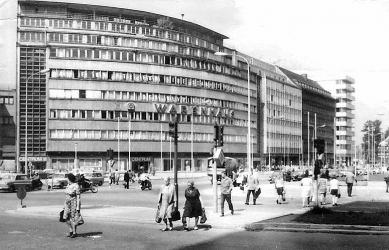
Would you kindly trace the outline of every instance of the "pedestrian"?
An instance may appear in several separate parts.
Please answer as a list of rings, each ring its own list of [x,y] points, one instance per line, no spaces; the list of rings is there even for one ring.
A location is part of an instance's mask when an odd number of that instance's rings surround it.
[[[306,169],[304,176],[305,177],[301,180],[302,192],[302,203],[303,207],[309,207],[310,200],[309,202],[309,200],[311,196],[312,183],[312,179],[309,175],[309,171],[307,170]],[[304,204],[308,203],[307,204],[307,205]]]
[[[259,181],[257,177],[253,174],[253,169],[251,169],[250,172],[246,185],[247,189],[247,193],[245,205],[249,205],[250,194],[252,194],[253,198],[253,205],[256,205],[256,201],[255,192],[258,188],[259,186]]]
[[[119,185],[120,173],[117,168],[115,171],[114,177],[115,175],[115,179],[116,185]]]
[[[278,175],[275,181],[275,188],[277,192],[278,197],[276,202],[277,204],[281,204],[282,201],[284,197],[283,198],[284,190],[284,181],[281,175]]]
[[[110,176],[110,186],[115,183],[115,174],[111,169]]]
[[[160,230],[165,231],[172,231],[173,228],[172,217],[171,215],[174,208],[175,201],[174,186],[170,184],[170,177],[165,177],[164,180],[165,184],[161,186],[160,191],[158,198],[158,203],[160,211],[159,216],[163,220],[165,224],[165,228]]]
[[[231,179],[226,175],[226,171],[222,171],[221,190],[221,215],[223,218],[224,214],[224,202],[227,201],[229,208],[231,212],[231,215],[235,214],[234,213],[233,205],[231,199],[231,192],[233,188],[233,183]]]
[[[131,170],[127,171],[129,172],[129,179],[133,184],[135,182],[134,177],[134,176]]]
[[[334,175],[333,174],[332,179],[329,184],[330,187],[329,187],[331,195],[332,195],[332,205],[334,206],[338,206],[337,202],[339,193],[339,181],[337,179],[336,175]]]
[[[348,171],[346,172],[346,176],[347,192],[349,197],[351,197],[352,191],[352,189],[354,181],[357,182],[355,175],[350,171]]]
[[[320,195],[321,198],[320,203],[321,205],[325,205],[326,203],[326,195],[328,182],[325,173],[321,174],[319,179],[318,182],[318,191]]]
[[[389,183],[389,167],[388,167],[386,172],[384,174],[384,179],[386,183],[386,193],[388,193]]]
[[[202,201],[199,190],[198,189],[194,187],[194,181],[188,181],[188,184],[187,182],[188,187],[185,191],[185,197],[186,199],[185,204],[183,208],[184,212],[183,213],[183,218],[184,230],[190,231],[189,230],[190,218],[195,218],[194,222],[194,226],[193,228],[194,230],[198,230],[198,223],[199,219],[202,215],[203,202]]]
[[[129,171],[126,171],[124,174],[125,189],[129,189],[129,182],[130,180]]]
[[[74,174],[70,173],[68,175],[68,183],[69,183],[65,191],[66,199],[64,205],[64,212],[63,219],[65,219],[66,223],[67,224],[69,228],[69,232],[67,235],[67,237],[73,238],[77,237],[77,227],[78,221],[80,214],[80,189],[78,184],[77,183],[76,177]]]

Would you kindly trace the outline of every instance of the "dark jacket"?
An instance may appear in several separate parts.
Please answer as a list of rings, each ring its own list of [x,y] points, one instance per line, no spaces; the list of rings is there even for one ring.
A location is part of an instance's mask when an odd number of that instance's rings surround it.
[[[125,172],[124,175],[124,181],[127,182],[130,180],[130,177],[128,172]]]

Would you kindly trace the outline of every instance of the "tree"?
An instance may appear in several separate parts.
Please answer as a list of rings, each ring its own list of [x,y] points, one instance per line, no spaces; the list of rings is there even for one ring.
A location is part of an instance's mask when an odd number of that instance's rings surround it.
[[[378,148],[379,143],[381,140],[381,127],[382,121],[378,120],[373,121],[369,120],[365,122],[365,123],[362,131],[366,133],[363,136],[363,141],[362,145],[361,145],[364,151],[364,157],[366,160],[366,162],[371,163],[373,159],[372,150],[373,147],[375,150],[375,157],[376,159],[379,151]],[[374,139],[374,146],[373,143],[373,137]]]

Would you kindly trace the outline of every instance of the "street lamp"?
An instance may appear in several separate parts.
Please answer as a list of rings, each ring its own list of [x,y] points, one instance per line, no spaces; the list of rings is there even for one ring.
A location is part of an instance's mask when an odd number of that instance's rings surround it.
[[[40,74],[44,74],[50,72],[50,69],[45,69],[34,73],[26,79],[26,86],[25,91],[26,89],[25,96],[25,135],[25,173],[27,176],[28,172],[27,168],[28,164],[28,158],[27,156],[28,152],[27,148],[28,138],[27,140],[28,131],[27,127],[28,125],[28,121],[27,123],[28,117],[27,115],[28,111],[28,100],[27,96],[28,90],[28,83],[31,78],[36,75]]]
[[[247,88],[248,94],[247,92],[248,98],[248,123],[247,128],[248,126],[248,130],[247,141],[248,139],[247,148],[247,161],[250,169],[251,165],[251,156],[250,152],[251,138],[251,130],[250,132],[251,126],[251,118],[250,111],[251,113],[250,106],[250,100],[251,96],[250,91],[250,70],[249,61],[244,57],[240,55],[236,54],[234,54],[234,55],[223,52],[215,52],[214,54],[218,56],[236,56],[241,58],[245,60],[247,64]]]

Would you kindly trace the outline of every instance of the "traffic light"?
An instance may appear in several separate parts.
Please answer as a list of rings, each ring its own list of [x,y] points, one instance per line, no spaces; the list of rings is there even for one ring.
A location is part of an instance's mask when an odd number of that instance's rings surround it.
[[[178,138],[178,123],[176,122],[169,122],[169,135],[173,138]]]
[[[108,149],[107,152],[107,157],[111,160],[113,160],[113,149]]]
[[[217,147],[219,144],[219,138],[220,140],[219,135],[219,126],[220,125],[216,124],[214,126],[214,136],[215,146]]]
[[[323,154],[325,151],[325,140],[323,139],[315,139],[314,142],[314,148],[318,149],[317,150],[318,155],[319,154]]]
[[[175,123],[173,122],[169,122],[169,133],[170,137],[173,137],[174,139],[175,133]]]
[[[223,138],[224,128],[223,126],[219,126],[219,132],[218,137],[219,135],[218,143],[219,141],[219,146],[222,147],[223,145]]]

